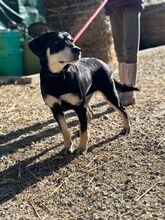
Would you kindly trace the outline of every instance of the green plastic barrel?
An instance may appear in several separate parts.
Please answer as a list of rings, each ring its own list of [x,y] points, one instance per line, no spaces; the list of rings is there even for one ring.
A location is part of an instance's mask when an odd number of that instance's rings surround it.
[[[7,31],[0,31],[0,75],[3,76],[21,76],[23,73],[23,53],[21,47],[21,33],[18,31],[11,31],[5,30]]]
[[[6,51],[0,51],[0,75],[3,76],[22,76],[23,72],[23,68],[22,53],[22,49],[18,49],[20,50],[11,50],[6,53]]]
[[[21,45],[21,34],[20,32],[16,30],[12,31],[4,30],[6,31],[0,31],[0,50],[3,49],[8,50],[6,51],[12,50],[16,50],[20,49]]]

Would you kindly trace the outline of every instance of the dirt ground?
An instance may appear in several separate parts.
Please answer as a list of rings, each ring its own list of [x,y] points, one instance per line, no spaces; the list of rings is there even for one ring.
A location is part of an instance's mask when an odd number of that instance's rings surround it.
[[[127,108],[132,129],[128,136],[118,136],[123,124],[117,112],[112,112],[99,93],[91,101],[92,108],[94,112],[94,118],[90,125],[90,131],[89,150],[86,155],[77,156],[73,154],[65,156],[62,154],[63,144],[62,136],[57,125],[54,121],[50,111],[41,98],[38,80],[35,83],[27,85],[5,85],[0,87],[0,185],[0,220],[65,220],[69,219],[86,220],[161,220],[165,219],[165,184],[164,179],[165,160],[165,46],[147,50],[139,53],[139,80],[138,84],[142,89],[137,95],[137,104]],[[78,124],[77,118],[73,112],[67,112],[66,116],[74,141],[74,145],[77,146],[79,139],[77,136]]]

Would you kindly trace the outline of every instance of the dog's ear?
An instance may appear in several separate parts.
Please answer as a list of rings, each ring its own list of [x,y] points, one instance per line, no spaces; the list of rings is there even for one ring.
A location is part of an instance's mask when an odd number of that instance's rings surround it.
[[[39,58],[43,60],[44,58],[45,60],[46,54],[46,43],[49,33],[45,33],[40,36],[31,40],[28,45],[29,45],[29,47],[33,53],[39,57]]]

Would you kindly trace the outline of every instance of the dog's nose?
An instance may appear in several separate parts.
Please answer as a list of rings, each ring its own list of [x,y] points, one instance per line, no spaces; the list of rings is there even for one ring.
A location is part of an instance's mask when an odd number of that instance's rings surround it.
[[[80,54],[81,50],[81,48],[80,48],[76,46],[77,47],[73,47],[72,50],[73,53]]]

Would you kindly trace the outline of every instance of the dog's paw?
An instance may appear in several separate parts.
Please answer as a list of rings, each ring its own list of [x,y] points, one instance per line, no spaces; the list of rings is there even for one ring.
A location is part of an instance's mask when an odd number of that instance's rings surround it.
[[[64,148],[63,153],[63,155],[71,154],[74,153],[74,148],[72,146],[69,148]]]
[[[68,150],[70,154],[74,153],[75,149],[73,146],[73,144]]]
[[[128,135],[130,132],[130,128],[126,128],[122,129],[122,131],[120,133],[120,135]]]
[[[87,153],[87,150],[85,150],[80,147],[78,148],[73,152],[77,155],[82,155]]]

